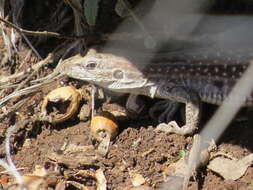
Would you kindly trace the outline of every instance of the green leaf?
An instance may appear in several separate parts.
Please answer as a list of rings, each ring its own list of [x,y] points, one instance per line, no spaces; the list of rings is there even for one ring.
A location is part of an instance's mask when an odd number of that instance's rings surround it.
[[[186,154],[184,150],[179,150],[179,153],[178,151],[180,158],[183,158],[185,155]]]
[[[96,24],[96,19],[98,14],[99,4],[100,0],[85,0],[84,5],[84,13],[88,24],[92,26]]]

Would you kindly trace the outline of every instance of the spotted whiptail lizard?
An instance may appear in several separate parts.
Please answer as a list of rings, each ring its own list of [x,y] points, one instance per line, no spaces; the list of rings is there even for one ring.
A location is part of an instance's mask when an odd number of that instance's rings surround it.
[[[186,121],[185,126],[179,127],[173,122],[166,125],[167,129],[166,131],[185,135],[193,133],[197,127],[200,119],[201,109],[201,101],[219,105],[225,98],[228,94],[238,78],[243,74],[249,63],[246,61],[237,62],[234,60],[225,60],[221,62],[217,62],[207,57],[193,60],[173,57],[165,61],[151,61],[151,63],[145,65],[132,62],[127,58],[110,54],[98,53],[94,50],[90,50],[85,57],[73,57],[59,65],[56,69],[58,72],[67,74],[70,77],[90,82],[106,89],[117,92],[148,96],[152,98],[159,98],[171,100],[168,105],[171,110],[168,110],[168,114],[174,114],[173,106],[175,102],[185,103]],[[253,105],[253,97],[251,96],[245,100],[245,106],[249,106]]]
[[[164,123],[159,125],[167,128],[166,131],[185,135],[193,133],[197,127],[200,119],[201,111],[201,101],[219,105],[226,97],[237,80],[247,68],[249,61],[240,58],[240,61],[226,59],[219,61],[215,59],[201,55],[196,58],[192,57],[174,56],[166,59],[152,60],[147,64],[134,63],[127,58],[110,54],[102,53],[98,53],[94,50],[91,50],[84,56],[77,55],[65,60],[59,64],[51,75],[44,78],[48,80],[60,75],[67,75],[73,78],[86,81],[112,91],[131,94],[148,96],[152,98],[159,98],[169,100],[167,113],[171,115],[175,113],[176,102],[185,103],[186,121],[185,126],[179,127],[173,122],[166,124]],[[23,89],[15,94],[0,100],[0,105],[12,97],[19,95],[27,94],[41,87],[43,83],[42,83]],[[253,96],[249,96],[245,101],[244,106],[253,106]]]

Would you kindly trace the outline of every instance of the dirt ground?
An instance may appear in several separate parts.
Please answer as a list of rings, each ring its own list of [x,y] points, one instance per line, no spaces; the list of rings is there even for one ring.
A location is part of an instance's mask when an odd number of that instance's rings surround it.
[[[25,96],[13,99],[1,107],[0,140],[0,155],[3,160],[6,156],[5,140],[7,129],[11,126],[16,126],[10,140],[12,160],[20,173],[32,175],[29,184],[36,182],[43,184],[43,187],[31,186],[40,189],[73,190],[78,189],[104,189],[99,186],[98,172],[102,172],[106,180],[106,189],[127,190],[145,190],[162,188],[167,189],[173,189],[174,184],[164,183],[169,175],[173,172],[170,166],[183,158],[182,154],[190,151],[193,141],[193,137],[160,132],[155,130],[156,122],[148,116],[148,108],[153,105],[147,105],[143,113],[136,118],[126,117],[121,120],[117,120],[119,131],[115,139],[110,142],[107,154],[102,156],[97,154],[99,143],[92,136],[90,130],[90,117],[80,119],[77,115],[85,104],[85,109],[90,109],[90,101],[82,100],[76,113],[66,121],[55,124],[45,121],[36,121],[30,119],[41,112],[41,104],[45,95],[57,87],[71,85],[77,88],[86,90],[90,97],[90,84],[66,77],[49,85],[26,99],[25,103],[17,109],[13,107],[26,98]],[[70,35],[73,27],[73,14],[70,7],[61,0],[53,2],[49,1],[35,1],[31,4],[25,2],[22,15],[19,19],[22,23],[22,27],[31,30],[40,30],[55,31]],[[245,110],[230,125],[219,140],[214,153],[221,152],[239,160],[253,152],[253,137],[252,123],[250,116],[242,120],[241,115],[245,118]],[[242,176],[238,180],[226,179],[219,174],[209,169],[205,166],[201,167],[196,174],[191,177],[188,189],[193,190],[199,189],[208,190],[253,190],[253,167],[249,164]],[[0,77],[7,76],[23,71],[28,71],[11,82],[21,83],[30,73],[28,68],[40,61],[18,34],[18,50],[8,62],[6,58],[7,51],[2,36],[0,43],[1,60],[0,69]],[[71,44],[71,40],[62,40],[53,38],[43,39],[36,37],[29,38],[41,55],[45,58],[48,53],[55,51],[54,61],[41,68],[40,71],[31,79],[36,79],[46,76],[53,71],[59,58],[64,54],[66,44]],[[98,30],[102,33],[110,32],[121,20],[113,10],[114,2],[102,1],[100,6],[105,7],[99,13],[97,26],[89,30],[94,31]],[[55,16],[48,25],[48,16],[61,13],[60,9],[64,9],[64,17],[71,19],[66,22],[70,25],[63,25],[58,30],[54,28]],[[0,171],[0,182],[3,189],[13,189],[13,179],[3,167]],[[216,106],[205,104],[200,129],[211,116]],[[110,103],[119,104],[124,107],[126,96],[119,96],[106,92],[107,99],[111,99]],[[88,48],[92,45],[103,45],[105,41],[98,37],[89,39]],[[5,88],[0,90],[0,98],[4,97],[11,93],[15,88]],[[39,167],[47,170],[47,175],[40,178],[34,171]],[[253,10],[243,5],[236,11],[248,13]],[[224,5],[219,3],[213,8],[219,12],[224,11]],[[101,110],[102,104],[109,104],[108,101],[100,100],[96,106],[97,110]],[[6,4],[6,10],[10,12],[14,7],[10,4]],[[110,20],[113,24],[110,28],[104,22]],[[11,27],[6,27],[6,31],[9,35]],[[229,9],[234,10],[236,6],[231,5]],[[77,53],[72,49],[69,55]],[[180,118],[180,112],[174,119]],[[26,82],[25,87],[32,85]],[[45,17],[44,11],[48,11]],[[32,14],[35,19],[31,19]],[[159,100],[151,100],[154,102]]]

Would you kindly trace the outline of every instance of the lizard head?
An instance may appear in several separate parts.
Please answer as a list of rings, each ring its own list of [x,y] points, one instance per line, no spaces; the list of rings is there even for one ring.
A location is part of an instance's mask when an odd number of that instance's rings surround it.
[[[131,89],[141,88],[145,84],[147,80],[139,69],[127,59],[123,57],[117,56],[110,54],[98,53],[91,49],[84,57],[78,56],[70,61],[63,61],[66,63],[60,64],[65,68],[61,71],[65,73],[70,77],[86,81],[111,90],[115,91],[120,90],[122,93],[125,90],[129,91]]]

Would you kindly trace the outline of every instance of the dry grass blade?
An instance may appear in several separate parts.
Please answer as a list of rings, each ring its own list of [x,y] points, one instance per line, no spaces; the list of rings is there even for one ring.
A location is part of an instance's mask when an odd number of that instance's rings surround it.
[[[12,84],[5,85],[1,85],[0,89],[2,89],[12,87],[17,87],[13,93],[8,96],[0,100],[0,102],[2,102],[3,99],[6,99],[7,102],[8,98],[7,97],[16,97],[16,95],[20,89],[37,73],[41,67],[47,64],[52,60],[53,56],[53,54],[49,54],[46,58],[38,63],[32,67],[33,71],[25,80],[18,85]],[[16,78],[17,78],[25,74],[24,70],[23,72],[18,73],[10,76],[8,77],[4,77],[0,78],[0,82],[4,83]],[[29,92],[34,92],[30,90],[34,88],[30,88],[30,89]],[[20,95],[26,95],[21,93]],[[1,106],[2,103],[0,103]],[[4,100],[3,103],[5,102]],[[38,84],[37,86],[39,86]]]
[[[4,10],[5,4],[5,0],[0,0],[0,13],[1,17],[4,17]]]
[[[53,60],[53,54],[49,54],[45,59],[36,64],[36,66],[31,74],[23,81],[21,83],[15,90],[16,91],[21,89],[35,74],[37,74],[41,67],[42,67],[47,64]]]
[[[17,28],[19,28],[18,26],[22,24],[19,24],[23,22],[21,21],[22,15],[22,11],[25,3],[24,0],[17,0],[15,1],[11,1],[11,4],[13,11],[14,9],[13,14],[13,20],[16,25]],[[25,35],[24,33],[20,32],[20,30],[17,30],[24,39],[29,46],[39,59],[43,59],[42,58],[38,52],[33,46],[30,41]],[[15,45],[15,41],[16,37],[15,38],[16,33],[15,35],[16,32],[12,30],[12,38],[13,46]]]
[[[52,78],[50,78],[46,81],[42,81],[41,83],[25,88],[17,91],[15,91],[9,95],[1,99],[0,100],[0,106],[12,98],[17,97],[24,95],[30,94],[34,92],[36,92],[42,89],[44,85],[48,84],[59,78],[63,76],[63,74],[55,73],[49,76]],[[47,78],[46,76],[45,78]]]
[[[33,67],[34,71],[20,84],[18,86],[14,92],[13,92],[9,95],[1,99],[0,100],[0,106],[11,98],[29,94],[33,92],[35,92],[39,90],[44,86],[42,85],[48,84],[55,80],[56,79],[62,75],[58,73],[53,73],[44,78],[38,81],[42,82],[34,85],[21,90],[20,90],[31,78],[33,76],[38,72],[40,68],[51,61],[53,57],[53,54],[49,54],[46,58],[38,63]],[[21,72],[17,74],[8,78],[9,80],[20,76],[25,73],[23,72]],[[4,78],[3,79],[6,83],[6,79]],[[9,86],[4,86],[7,87]]]
[[[69,4],[73,11],[75,20],[75,33],[78,37],[79,36],[86,34],[87,28],[85,21],[85,19],[83,11],[82,12],[83,8],[81,2],[78,0],[67,0],[64,2],[67,2]],[[74,47],[78,47],[78,52],[83,53],[84,51],[85,45],[85,41],[83,40],[79,40],[81,41],[75,42],[73,43]],[[70,49],[74,48],[72,47],[68,48]],[[69,51],[68,49],[67,51]]]
[[[10,138],[13,134],[14,129],[15,131],[16,125],[9,127],[6,134],[6,142],[5,147],[7,159],[7,162],[1,159],[0,161],[0,165],[6,169],[9,173],[10,174],[14,176],[21,190],[25,190],[24,183],[22,178],[20,174],[17,170],[17,169],[12,161],[10,154]]]
[[[75,30],[77,35],[83,35],[85,32],[85,25],[84,20],[85,22],[84,14],[82,10],[83,10],[83,8],[80,1],[78,0],[70,0],[68,1],[67,1],[70,6],[72,9],[74,14],[75,20]]]
[[[96,22],[96,19],[98,14],[99,4],[100,0],[85,0],[84,5],[84,12],[86,19],[87,23],[91,26],[95,26]]]
[[[20,23],[20,19],[22,15],[22,11],[25,4],[24,0],[16,0],[14,1],[10,1],[10,4],[12,8],[13,12],[13,15],[12,13],[14,23],[19,25]]]
[[[8,58],[10,59],[12,54],[13,54],[11,41],[7,35],[5,31],[5,28],[3,24],[1,22],[1,30],[0,28],[3,37],[4,43],[8,53]],[[0,17],[4,18],[4,17],[5,13],[4,15],[5,0],[1,0],[0,3]]]
[[[6,113],[0,114],[0,120],[1,120],[6,117],[15,112],[16,111],[26,103],[27,103],[28,99],[28,98],[25,99],[20,101],[15,104],[14,106],[10,107]]]

